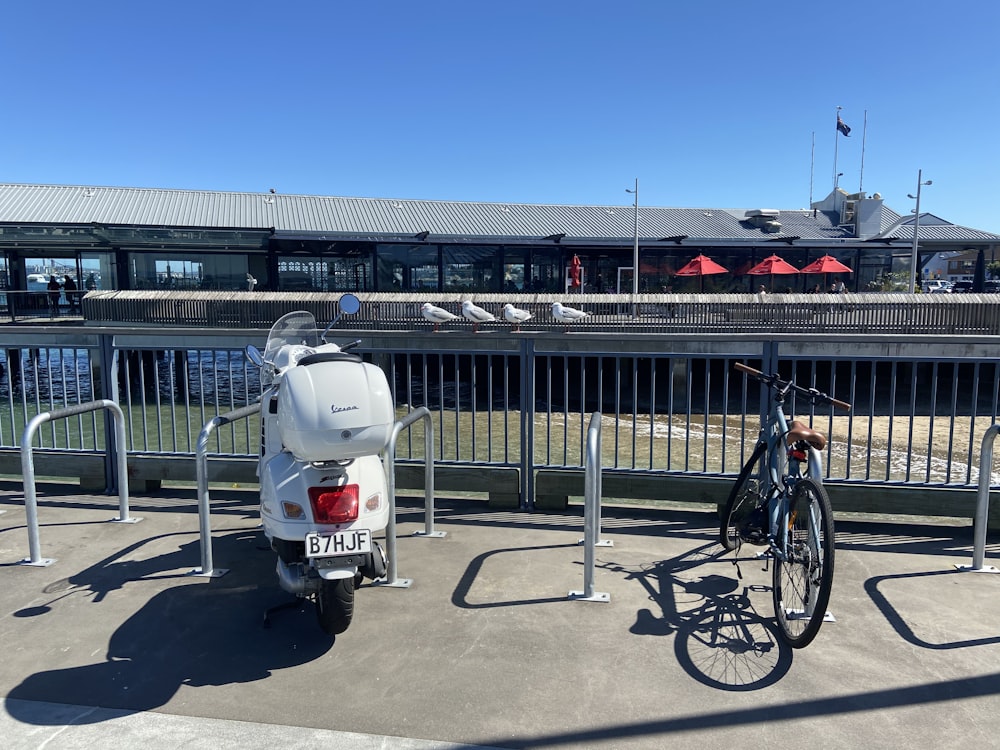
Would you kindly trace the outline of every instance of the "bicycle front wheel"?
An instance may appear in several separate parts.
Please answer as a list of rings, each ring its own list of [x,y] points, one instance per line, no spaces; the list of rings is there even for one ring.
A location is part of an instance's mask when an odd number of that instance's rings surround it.
[[[761,462],[767,447],[764,442],[759,442],[748,461],[743,466],[731,491],[722,514],[720,529],[720,543],[725,550],[730,551],[736,548],[741,538],[748,542],[748,531],[752,532],[754,543],[764,543],[756,537],[766,537],[766,518],[758,512],[759,519],[751,519],[752,514],[764,505],[763,489],[764,485],[763,476],[764,468]],[[758,520],[760,528],[747,529],[752,520]]]
[[[794,485],[789,502],[784,559],[776,559],[773,571],[773,600],[778,627],[783,638],[792,648],[801,648],[809,644],[816,636],[825,616],[831,593],[834,567],[834,526],[832,510],[828,496],[822,485],[813,479],[803,478]]]

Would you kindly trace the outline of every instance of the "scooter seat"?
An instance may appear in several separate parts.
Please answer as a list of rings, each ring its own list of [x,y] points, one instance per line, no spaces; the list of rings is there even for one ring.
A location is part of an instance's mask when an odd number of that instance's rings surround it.
[[[356,354],[345,352],[317,352],[308,355],[297,361],[297,365],[302,366],[325,362],[363,362],[362,357]]]

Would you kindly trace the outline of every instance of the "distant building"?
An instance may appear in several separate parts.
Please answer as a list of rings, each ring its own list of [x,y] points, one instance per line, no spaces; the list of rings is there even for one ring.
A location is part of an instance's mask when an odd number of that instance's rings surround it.
[[[80,288],[246,290],[248,273],[257,280],[256,290],[490,292],[563,291],[572,257],[578,255],[589,291],[632,291],[635,208],[631,205],[597,206],[494,203],[124,188],[0,184],[0,283],[11,289],[28,289],[28,274],[55,267],[86,281]],[[829,253],[854,270],[844,280],[853,292],[881,287],[890,274],[909,275],[914,219],[886,207],[879,195],[848,194],[839,189],[807,209],[638,207],[641,292],[695,291],[703,287],[700,279],[674,276],[675,271],[701,252],[730,271],[704,279],[705,291],[753,291],[762,279],[745,274],[757,262],[776,253],[797,268]],[[985,252],[987,262],[1000,258],[1000,235],[956,225],[924,213],[919,224],[921,266],[941,254]],[[782,277],[780,287],[807,290],[824,280],[816,276]]]

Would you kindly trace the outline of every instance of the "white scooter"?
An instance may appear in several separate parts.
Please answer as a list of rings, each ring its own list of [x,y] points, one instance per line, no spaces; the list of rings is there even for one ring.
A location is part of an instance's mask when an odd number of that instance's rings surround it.
[[[343,295],[338,316],[320,335],[313,314],[302,311],[286,314],[273,324],[263,354],[252,345],[245,350],[249,360],[261,368],[262,387],[260,449],[258,466],[263,530],[278,558],[276,567],[280,586],[297,597],[295,605],[305,598],[314,600],[320,627],[333,637],[347,629],[353,617],[355,588],[366,578],[375,580],[386,576],[387,556],[372,535],[388,526],[390,504],[381,454],[389,439],[394,422],[393,400],[384,371],[347,351],[359,341],[341,347],[326,341],[326,335],[343,314],[356,314],[361,304],[355,295]]]

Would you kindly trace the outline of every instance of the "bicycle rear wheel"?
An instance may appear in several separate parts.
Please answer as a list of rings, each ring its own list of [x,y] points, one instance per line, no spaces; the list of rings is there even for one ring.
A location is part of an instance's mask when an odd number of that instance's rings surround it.
[[[766,444],[760,441],[755,447],[751,456],[742,468],[732,489],[722,514],[720,529],[720,543],[725,550],[730,551],[736,548],[741,538],[745,541],[751,541],[747,536],[747,528],[751,515],[764,505],[763,489],[764,485],[763,476],[764,468],[761,462],[766,450]],[[761,517],[762,525],[758,531],[766,538],[766,515]]]
[[[813,479],[803,478],[794,485],[789,502],[786,552],[787,560],[776,559],[773,571],[773,600],[778,627],[783,638],[792,648],[801,648],[809,644],[816,636],[825,616],[832,587],[834,564],[834,524],[832,510],[828,496],[822,485]]]

